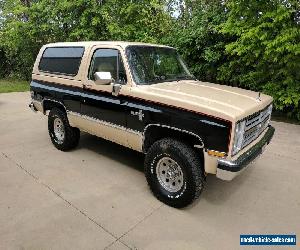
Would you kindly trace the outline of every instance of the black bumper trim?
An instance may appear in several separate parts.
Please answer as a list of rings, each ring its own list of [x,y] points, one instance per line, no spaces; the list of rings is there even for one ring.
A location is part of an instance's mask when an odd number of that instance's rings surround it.
[[[267,131],[261,140],[251,148],[240,156],[237,160],[233,161],[224,160],[222,159],[218,160],[218,168],[224,170],[232,172],[237,172],[241,170],[249,164],[262,153],[262,150],[265,145],[269,144],[274,134],[275,130],[275,128],[270,125],[269,125],[267,129]]]

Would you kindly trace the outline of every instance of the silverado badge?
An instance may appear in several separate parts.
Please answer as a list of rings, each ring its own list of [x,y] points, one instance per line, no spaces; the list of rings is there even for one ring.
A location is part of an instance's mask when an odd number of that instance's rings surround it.
[[[131,115],[138,116],[140,121],[142,121],[144,117],[143,111],[141,110],[137,111],[131,111]]]

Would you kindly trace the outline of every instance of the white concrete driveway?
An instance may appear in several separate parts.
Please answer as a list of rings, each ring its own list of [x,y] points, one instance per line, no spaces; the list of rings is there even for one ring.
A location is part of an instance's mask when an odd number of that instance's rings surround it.
[[[212,176],[208,176],[206,188],[198,202],[190,207],[180,210],[167,207],[155,199],[148,188],[143,173],[143,155],[87,134],[83,134],[78,149],[67,153],[56,150],[49,140],[47,129],[47,118],[28,109],[29,93],[0,94],[0,249],[159,249],[246,249],[239,246],[239,235],[248,233],[259,234],[283,234],[296,233],[299,241],[300,233],[300,126],[282,123],[273,122],[276,132],[274,139],[261,158],[239,177],[231,182],[224,182]]]

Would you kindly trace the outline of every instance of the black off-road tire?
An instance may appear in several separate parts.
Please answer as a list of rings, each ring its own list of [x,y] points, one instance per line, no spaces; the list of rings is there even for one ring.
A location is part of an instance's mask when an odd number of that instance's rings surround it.
[[[58,149],[62,151],[66,151],[70,150],[74,148],[78,145],[80,137],[80,130],[77,128],[71,127],[68,120],[67,116],[65,112],[57,108],[53,108],[50,112],[48,118],[48,129],[51,140],[54,146]],[[60,119],[63,125],[64,129],[64,138],[61,140],[58,139],[54,132],[54,122],[56,118]]]
[[[145,175],[150,188],[153,193],[157,198],[157,199],[170,206],[177,208],[182,208],[187,206],[199,197],[204,187],[205,178],[201,159],[193,149],[187,145],[177,140],[169,138],[165,138],[154,143],[146,154],[144,166]],[[159,169],[159,162],[170,158],[180,166],[184,177],[183,180],[183,184],[180,190],[176,192],[170,192],[165,189],[158,177],[157,168]]]

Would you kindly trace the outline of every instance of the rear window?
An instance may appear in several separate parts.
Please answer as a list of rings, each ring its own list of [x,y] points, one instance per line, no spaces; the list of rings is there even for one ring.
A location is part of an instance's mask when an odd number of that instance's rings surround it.
[[[84,51],[84,47],[55,47],[51,48],[47,48],[44,52],[39,65],[39,70],[44,72],[48,72],[56,74],[61,74],[74,76],[77,75],[81,61]]]

